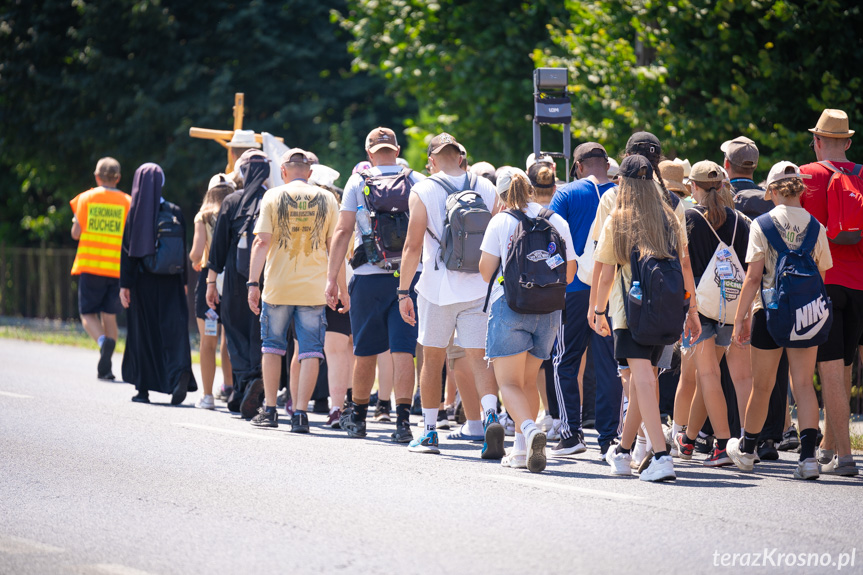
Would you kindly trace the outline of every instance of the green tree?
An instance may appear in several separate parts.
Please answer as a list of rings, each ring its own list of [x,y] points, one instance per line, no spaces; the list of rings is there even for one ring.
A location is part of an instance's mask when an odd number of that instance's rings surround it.
[[[10,241],[44,238],[61,241],[68,237],[70,198],[93,185],[92,172],[98,157],[115,156],[123,166],[122,188],[129,191],[135,167],[148,160],[160,163],[167,173],[166,197],[179,203],[190,217],[196,209],[210,175],[224,169],[224,152],[213,143],[189,138],[190,126],[230,129],[234,92],[246,93],[245,127],[282,136],[288,145],[306,147],[344,174],[362,157],[363,136],[379,122],[401,123],[405,111],[384,95],[382,80],[351,71],[351,58],[346,45],[348,37],[330,18],[331,9],[345,9],[342,1],[283,0],[279,2],[120,0],[110,3],[81,0],[35,0],[5,4],[0,10],[0,144],[5,152],[0,159],[0,184],[7,207],[0,216],[0,236]]]

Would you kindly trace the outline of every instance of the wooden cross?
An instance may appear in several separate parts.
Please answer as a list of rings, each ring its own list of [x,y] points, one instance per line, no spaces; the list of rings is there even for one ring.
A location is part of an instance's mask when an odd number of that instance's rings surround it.
[[[231,173],[233,170],[233,163],[231,155],[231,150],[227,143],[233,138],[234,131],[242,129],[243,125],[244,105],[244,93],[235,93],[235,103],[233,107],[233,115],[234,123],[233,130],[219,130],[191,127],[189,131],[189,135],[194,138],[213,140],[226,149],[228,154],[228,159],[225,173]],[[255,132],[255,140],[262,144],[262,135]],[[276,137],[278,141],[283,142],[283,138]]]

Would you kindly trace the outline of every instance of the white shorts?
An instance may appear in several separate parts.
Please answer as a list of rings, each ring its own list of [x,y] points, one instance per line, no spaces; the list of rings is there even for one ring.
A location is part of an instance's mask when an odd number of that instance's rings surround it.
[[[485,296],[473,301],[440,306],[431,303],[418,293],[418,304],[419,326],[418,343],[424,346],[439,348],[447,348],[456,329],[458,330],[459,345],[466,349],[485,349],[488,315],[483,311]]]

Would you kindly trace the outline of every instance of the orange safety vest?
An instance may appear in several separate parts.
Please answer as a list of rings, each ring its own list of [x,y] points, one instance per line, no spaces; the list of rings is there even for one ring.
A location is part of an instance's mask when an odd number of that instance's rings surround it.
[[[71,272],[72,276],[87,273],[101,276],[119,278],[122,237],[131,200],[130,196],[118,190],[107,189],[101,186],[79,194],[70,203],[81,230],[76,257]]]

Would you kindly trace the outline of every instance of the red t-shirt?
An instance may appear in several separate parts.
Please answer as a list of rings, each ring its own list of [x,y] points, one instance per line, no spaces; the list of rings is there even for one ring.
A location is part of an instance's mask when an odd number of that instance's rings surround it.
[[[857,290],[863,290],[863,241],[853,245],[829,244],[834,266],[826,272],[826,283],[842,286]],[[808,189],[800,198],[802,206],[822,224],[826,227],[828,214],[827,201],[827,186],[832,172],[818,163],[810,163],[800,167],[801,173],[810,174],[813,178],[804,180]],[[852,162],[831,162],[837,167],[850,170],[856,165]]]

